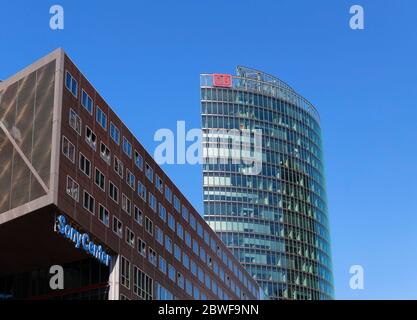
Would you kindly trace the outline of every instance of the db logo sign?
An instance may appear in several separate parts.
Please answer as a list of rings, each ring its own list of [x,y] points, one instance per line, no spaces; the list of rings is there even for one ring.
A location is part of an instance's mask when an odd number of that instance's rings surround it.
[[[232,87],[232,76],[227,74],[213,74],[213,86],[218,87]]]

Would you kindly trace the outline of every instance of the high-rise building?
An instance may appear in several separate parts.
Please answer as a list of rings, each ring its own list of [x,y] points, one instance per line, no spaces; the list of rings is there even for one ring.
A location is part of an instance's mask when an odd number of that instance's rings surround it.
[[[164,172],[156,163],[103,98],[63,51],[59,49],[0,83],[0,299],[168,299],[258,299],[261,292],[257,284]],[[51,271],[58,276],[62,266],[64,283],[54,282],[58,288],[50,286]],[[142,116],[147,117],[145,107]]]
[[[333,281],[322,145],[319,115],[314,106],[278,78],[250,68],[237,67],[237,75],[219,74],[201,74],[201,96],[204,158],[203,167],[204,211],[205,219],[260,285],[271,299],[333,299]],[[250,159],[252,154],[253,162],[244,160]]]

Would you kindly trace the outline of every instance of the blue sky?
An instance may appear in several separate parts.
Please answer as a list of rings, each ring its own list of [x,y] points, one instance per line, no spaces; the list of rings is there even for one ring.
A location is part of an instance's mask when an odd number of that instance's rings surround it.
[[[185,120],[188,129],[200,127],[199,74],[206,72],[233,73],[236,65],[246,65],[278,76],[315,104],[321,115],[324,143],[336,295],[337,299],[417,299],[417,141],[417,32],[416,1],[328,0],[267,0],[251,1],[240,0],[118,1],[66,1],[3,1],[0,13],[0,78],[5,78],[57,47],[63,47],[75,62],[151,153],[157,147],[152,135],[160,128],[175,129],[177,120]],[[163,167],[200,212],[202,207],[201,166],[172,165]],[[65,30],[52,32],[49,27],[49,7],[54,4],[63,5],[65,12]],[[365,272],[365,290],[355,291],[349,288],[349,267],[356,264],[363,265]],[[365,8],[365,30],[350,30],[349,25],[349,7],[356,3]]]

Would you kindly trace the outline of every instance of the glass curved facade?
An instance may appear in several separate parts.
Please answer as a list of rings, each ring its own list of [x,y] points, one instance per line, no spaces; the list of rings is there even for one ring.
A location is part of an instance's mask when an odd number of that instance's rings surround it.
[[[203,137],[204,213],[206,220],[260,285],[270,299],[333,299],[333,281],[321,135],[319,115],[312,105],[281,80],[262,72],[244,67],[237,67],[237,76],[212,74],[201,74],[201,98]],[[249,135],[240,135],[240,157],[244,158],[243,144],[250,144],[249,151],[254,157],[259,149],[260,168],[255,172],[248,171],[249,161],[237,161],[229,155],[237,153],[233,149],[236,132],[249,131]],[[256,145],[255,132],[261,133],[260,145]]]

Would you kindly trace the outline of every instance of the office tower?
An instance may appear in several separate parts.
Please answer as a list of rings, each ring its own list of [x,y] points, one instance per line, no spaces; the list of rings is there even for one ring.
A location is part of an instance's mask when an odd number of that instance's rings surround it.
[[[319,116],[314,106],[278,78],[256,70],[238,66],[236,75],[222,74],[201,74],[201,98],[203,139],[204,211],[205,219],[260,285],[271,299],[333,299],[333,283],[328,219],[321,133]],[[254,162],[248,161],[251,154]]]

